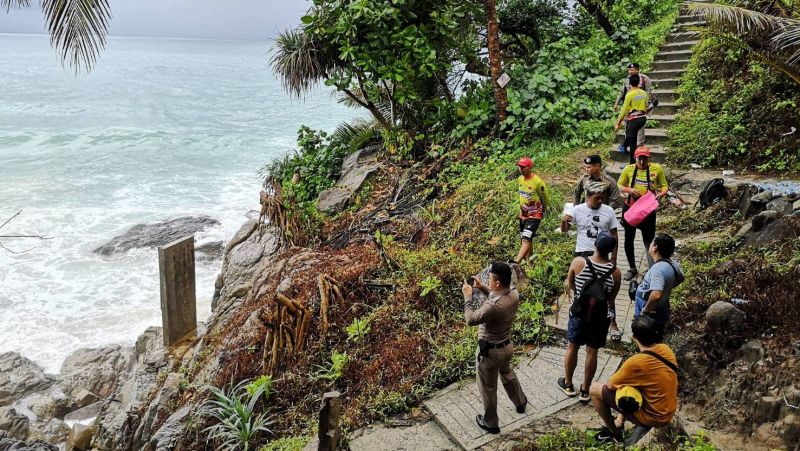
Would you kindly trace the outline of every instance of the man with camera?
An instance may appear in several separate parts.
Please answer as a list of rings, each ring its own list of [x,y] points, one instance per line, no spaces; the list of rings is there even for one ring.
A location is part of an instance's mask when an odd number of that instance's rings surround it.
[[[497,409],[497,380],[499,375],[507,394],[515,406],[518,413],[524,413],[527,403],[527,399],[511,366],[511,362],[514,352],[514,347],[511,343],[512,326],[516,318],[519,305],[519,294],[516,289],[511,287],[512,268],[506,263],[495,262],[490,266],[488,286],[484,285],[477,277],[473,277],[462,285],[462,291],[465,301],[464,314],[467,325],[478,326],[478,347],[476,368],[478,385],[484,407],[484,415],[476,415],[476,423],[482,429],[493,434],[499,434],[500,430]],[[473,289],[479,290],[488,297],[477,309],[473,301]]]

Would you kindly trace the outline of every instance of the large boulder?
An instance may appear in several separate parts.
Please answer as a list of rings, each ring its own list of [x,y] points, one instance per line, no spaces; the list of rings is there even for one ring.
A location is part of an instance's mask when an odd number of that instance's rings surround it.
[[[705,316],[708,327],[714,330],[731,332],[740,330],[741,327],[746,317],[745,313],[738,309],[730,303],[722,301],[717,301],[707,309]]]
[[[54,386],[44,391],[33,395],[27,399],[28,403],[28,408],[40,419],[59,418],[63,418],[66,414],[75,409],[75,404],[71,397],[67,396],[58,386]]]
[[[798,223],[798,219],[791,217],[780,217],[775,220],[770,222],[758,233],[753,233],[748,237],[747,244],[758,246],[775,242],[785,242],[793,239],[797,237]],[[780,214],[777,211],[772,213]]]
[[[13,408],[8,406],[0,408],[0,430],[7,431],[8,437],[22,440],[26,439],[29,430],[30,422],[27,416],[19,413]]]
[[[784,214],[791,214],[793,210],[791,201],[786,197],[781,197],[770,201],[766,206],[767,211],[775,211]]]
[[[217,220],[208,216],[187,216],[152,224],[140,224],[133,227],[123,234],[114,238],[108,243],[94,250],[95,253],[107,256],[117,253],[125,252],[131,249],[138,248],[161,246],[220,224]]]
[[[0,431],[0,451],[59,451],[59,448],[55,446],[40,440],[36,440],[29,443],[12,438],[4,431]]]
[[[347,203],[352,196],[360,189],[367,177],[381,167],[378,161],[378,156],[383,146],[372,146],[353,153],[348,156],[343,162],[341,170],[341,176],[333,188],[323,191],[319,196],[317,200],[317,209],[326,213],[331,213],[341,210]]]
[[[53,380],[44,373],[43,369],[30,360],[15,352],[0,353],[0,406],[9,405],[30,393],[46,389],[53,384]]]
[[[53,418],[47,422],[42,430],[42,434],[46,442],[55,445],[65,442],[67,439],[71,429],[65,422],[59,419]]]
[[[178,444],[190,435],[187,430],[191,419],[191,414],[197,407],[189,404],[179,409],[169,416],[162,426],[152,435],[152,437],[143,449],[159,451],[177,450],[183,449]]]
[[[113,393],[119,379],[129,372],[134,362],[134,351],[132,347],[110,346],[110,347],[91,349],[80,349],[69,355],[63,363],[60,372],[61,386],[66,394],[72,397],[77,395],[80,389],[84,389],[102,398],[109,396]]]
[[[66,445],[66,451],[88,451],[91,447],[91,443],[94,432],[92,427],[77,423],[79,424],[74,424],[67,438]]]

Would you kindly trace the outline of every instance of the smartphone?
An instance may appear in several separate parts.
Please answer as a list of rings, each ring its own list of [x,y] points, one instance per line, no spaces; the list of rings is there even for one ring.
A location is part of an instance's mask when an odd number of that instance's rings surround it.
[[[471,276],[470,278],[464,280],[464,284],[465,283],[471,286],[474,286],[474,280]]]

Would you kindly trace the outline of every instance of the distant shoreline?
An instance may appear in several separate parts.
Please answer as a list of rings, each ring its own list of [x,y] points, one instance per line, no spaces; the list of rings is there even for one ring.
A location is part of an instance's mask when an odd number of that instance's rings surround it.
[[[180,37],[150,36],[120,35],[109,35],[108,40],[123,39],[137,39],[146,40],[150,39],[157,40],[197,41],[222,42],[247,42],[251,43],[258,42],[270,42],[274,40],[276,36],[271,36],[260,39],[232,39],[210,38]],[[0,37],[6,36],[29,37],[40,37],[49,39],[49,35],[45,32],[39,33],[20,33],[0,32]]]

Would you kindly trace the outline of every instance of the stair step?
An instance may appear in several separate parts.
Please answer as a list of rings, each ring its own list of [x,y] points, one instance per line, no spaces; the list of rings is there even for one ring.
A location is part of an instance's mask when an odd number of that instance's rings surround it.
[[[683,30],[669,33],[665,39],[665,43],[669,44],[685,42],[690,41],[696,41],[699,35],[699,32],[691,30]]]
[[[680,79],[674,78],[668,78],[664,79],[651,79],[652,84],[657,88],[664,89],[669,89],[677,87],[680,83]]]
[[[646,142],[645,144],[650,150],[651,156],[650,161],[658,164],[664,163],[666,159],[666,151],[664,147],[660,145],[651,144]],[[629,154],[620,152],[617,150],[619,146],[617,143],[610,151],[612,161],[619,164],[624,165],[630,164],[630,158]],[[617,175],[614,177],[618,177],[618,173]]]
[[[678,92],[672,89],[654,89],[651,94],[660,101],[658,102],[668,102],[672,103],[676,100],[679,94]]]
[[[682,60],[664,61],[657,61],[652,64],[652,68],[656,71],[663,70],[678,70],[685,69],[689,65],[690,61],[689,59],[680,59]]]
[[[678,103],[672,102],[659,102],[659,105],[654,109],[653,113],[659,115],[672,115],[677,114],[680,107]]]
[[[618,180],[621,174],[624,169],[628,164],[628,159],[626,162],[622,162],[616,161],[605,166],[605,172],[612,177],[617,180]],[[611,152],[618,153],[614,150]]]
[[[659,127],[669,127],[676,119],[677,115],[671,114],[666,114],[656,115],[654,114],[649,117],[648,121],[656,121],[659,125]]]
[[[680,29],[686,29],[698,27],[703,27],[707,25],[707,22],[704,20],[694,20],[696,21],[686,22],[676,24],[679,28]]]
[[[685,69],[673,69],[671,70],[656,70],[647,72],[647,75],[655,82],[659,80],[676,79],[680,79],[683,74],[685,73]]]
[[[663,44],[659,49],[659,51],[669,51],[691,49],[701,41],[697,40],[687,40],[689,41],[676,42]]]
[[[690,59],[693,53],[693,49],[683,49],[681,50],[659,51],[655,56],[655,61],[673,61],[686,59]]]
[[[663,128],[647,128],[645,132],[645,142],[648,144],[663,144],[667,139],[667,130]],[[620,129],[617,133],[616,138],[616,142],[621,145],[624,141],[624,129]]]
[[[691,14],[684,14],[686,15],[681,15],[677,18],[676,23],[684,23],[696,21],[701,17]]]

